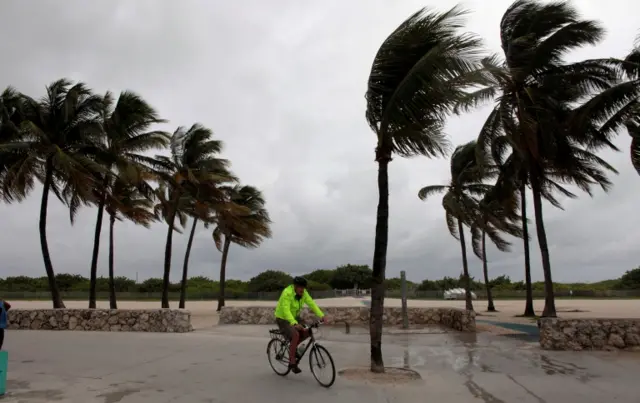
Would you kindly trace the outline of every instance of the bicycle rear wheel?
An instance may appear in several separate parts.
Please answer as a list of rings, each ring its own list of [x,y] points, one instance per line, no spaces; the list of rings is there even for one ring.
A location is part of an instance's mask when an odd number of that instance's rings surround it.
[[[267,348],[267,352],[269,363],[271,367],[275,373],[281,376],[286,376],[290,372],[289,363],[289,351],[288,344],[280,339],[272,339],[268,344]]]
[[[310,369],[314,377],[321,386],[328,388],[334,383],[336,375],[334,362],[329,352],[323,346],[315,344],[310,351],[309,359]]]

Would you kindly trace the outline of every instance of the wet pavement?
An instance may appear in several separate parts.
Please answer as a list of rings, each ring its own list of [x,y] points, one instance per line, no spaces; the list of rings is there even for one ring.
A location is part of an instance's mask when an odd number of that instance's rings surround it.
[[[384,336],[383,349],[386,366],[408,367],[418,372],[423,379],[407,385],[375,385],[338,378],[331,390],[320,387],[313,378],[305,359],[302,374],[282,378],[275,375],[269,366],[265,352],[269,326],[220,326],[187,334],[163,334],[79,332],[14,331],[7,334],[5,345],[9,351],[8,394],[1,402],[99,402],[103,403],[152,402],[282,402],[303,400],[307,403],[364,401],[371,402],[474,402],[478,403],[631,402],[638,402],[638,374],[640,370],[640,354],[617,352],[549,352],[539,350],[536,343],[488,334],[464,334],[448,332],[440,328],[415,329],[408,335],[390,329]],[[348,335],[343,328],[325,328],[319,334],[319,340],[332,353],[338,369],[368,365],[368,335],[364,329],[352,328]]]

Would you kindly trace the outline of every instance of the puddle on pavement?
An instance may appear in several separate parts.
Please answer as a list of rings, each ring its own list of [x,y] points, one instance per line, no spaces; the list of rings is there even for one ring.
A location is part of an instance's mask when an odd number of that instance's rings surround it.
[[[32,390],[13,392],[10,391],[3,397],[16,399],[19,402],[25,402],[40,401],[44,402],[55,401],[61,401],[65,400],[64,394],[62,390],[52,389],[48,389],[44,390]]]
[[[502,401],[491,395],[473,381],[474,375],[480,373],[492,373],[510,375],[525,375],[535,368],[548,376],[568,376],[585,383],[598,376],[588,372],[586,368],[561,360],[549,354],[544,354],[540,351],[538,343],[531,335],[521,334],[507,337],[493,334],[459,332],[435,326],[427,326],[419,328],[404,329],[398,328],[386,328],[383,332],[383,345],[394,345],[393,354],[387,349],[385,363],[393,367],[419,371],[428,370],[449,370],[466,377],[465,385],[474,396],[484,401],[498,403]],[[345,327],[335,327],[324,334],[325,339],[335,341],[348,341],[362,343],[369,343],[369,329],[365,327],[352,327],[347,334]]]
[[[418,334],[441,334],[448,333],[451,331],[445,327],[434,325],[427,325],[423,326],[417,327],[414,326],[408,329],[404,329],[400,327],[387,327],[383,328],[383,335],[395,335]],[[356,335],[369,335],[369,327],[353,326],[346,324],[344,327],[336,327],[333,329],[339,329],[339,331],[345,334]]]
[[[405,368],[385,367],[385,373],[374,373],[367,367],[356,367],[354,368],[348,368],[338,371],[338,374],[346,379],[353,381],[359,381],[371,383],[378,385],[385,384],[399,385],[421,380],[422,378],[418,372]]]
[[[116,403],[122,401],[126,397],[134,394],[140,392],[140,389],[132,388],[128,389],[123,389],[101,394],[95,397],[104,398],[104,403]]]
[[[588,372],[586,367],[579,366],[575,364],[551,359],[548,355],[540,354],[538,365],[547,375],[564,375],[573,376],[581,382],[586,383],[593,379],[599,377]]]

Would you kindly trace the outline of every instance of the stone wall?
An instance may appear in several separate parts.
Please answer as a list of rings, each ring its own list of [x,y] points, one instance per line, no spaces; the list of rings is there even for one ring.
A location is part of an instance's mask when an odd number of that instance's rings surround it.
[[[95,331],[171,332],[180,333],[192,331],[190,312],[183,310],[162,309],[148,310],[120,310],[98,309],[43,309],[29,310],[13,309],[8,312],[8,329],[56,330]]]
[[[543,349],[554,350],[602,350],[623,349],[640,350],[640,319],[573,319],[541,318],[539,322],[540,330],[540,344]]]
[[[408,322],[412,325],[427,325],[436,324],[443,325],[456,330],[468,332],[476,332],[475,312],[452,308],[408,308]],[[219,324],[275,324],[274,307],[255,307],[224,307],[220,313]],[[328,307],[323,309],[324,313],[331,318],[332,323],[347,323],[351,325],[369,325],[369,307]],[[384,326],[400,326],[402,322],[401,308],[385,307],[383,316]],[[301,318],[306,321],[313,321],[316,317],[305,308],[301,312]]]

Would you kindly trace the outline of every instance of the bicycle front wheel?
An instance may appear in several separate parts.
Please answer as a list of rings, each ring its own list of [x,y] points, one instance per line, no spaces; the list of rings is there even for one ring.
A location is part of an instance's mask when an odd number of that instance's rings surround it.
[[[322,345],[314,345],[310,352],[309,357],[310,369],[314,377],[321,386],[328,388],[334,383],[336,375],[334,362],[329,352]]]
[[[280,339],[272,339],[268,344],[267,348],[267,352],[269,363],[271,367],[275,373],[281,376],[286,376],[290,372],[289,363],[289,352],[288,345]]]

